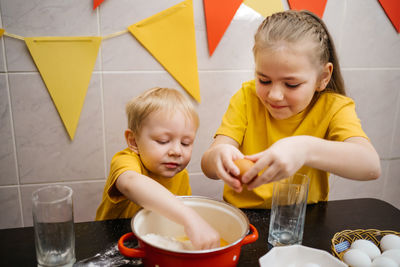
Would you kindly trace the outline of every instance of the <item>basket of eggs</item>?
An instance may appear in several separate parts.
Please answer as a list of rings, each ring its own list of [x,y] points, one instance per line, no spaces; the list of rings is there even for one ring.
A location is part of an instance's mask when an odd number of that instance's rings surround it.
[[[400,267],[400,233],[388,230],[366,229],[367,230],[359,229],[357,230],[346,230],[336,233],[331,240],[331,244],[332,254],[334,255],[347,264],[352,267],[360,267],[364,266],[377,267]]]

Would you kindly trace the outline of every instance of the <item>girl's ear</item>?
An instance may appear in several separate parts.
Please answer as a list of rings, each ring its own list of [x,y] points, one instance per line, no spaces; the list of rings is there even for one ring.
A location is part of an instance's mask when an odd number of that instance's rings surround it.
[[[129,129],[125,131],[125,137],[128,147],[137,154],[139,154],[138,146],[137,145],[136,140],[136,136],[133,132],[133,131]]]
[[[324,67],[321,74],[319,83],[319,87],[317,87],[317,91],[320,92],[324,90],[328,84],[332,76],[333,68],[333,64],[330,62],[328,62]]]

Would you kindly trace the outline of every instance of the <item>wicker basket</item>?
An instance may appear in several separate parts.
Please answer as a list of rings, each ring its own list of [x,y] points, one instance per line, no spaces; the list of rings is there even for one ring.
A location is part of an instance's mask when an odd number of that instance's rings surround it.
[[[382,237],[388,234],[392,234],[400,236],[399,232],[388,230],[366,229],[367,230],[360,229],[355,230],[345,230],[337,233],[332,237],[331,244],[332,254],[337,257],[341,260],[343,260],[343,256],[346,250],[337,251],[338,246],[341,244],[345,244],[347,240],[349,247],[355,240],[362,239],[369,240],[371,241],[380,248],[380,241]]]

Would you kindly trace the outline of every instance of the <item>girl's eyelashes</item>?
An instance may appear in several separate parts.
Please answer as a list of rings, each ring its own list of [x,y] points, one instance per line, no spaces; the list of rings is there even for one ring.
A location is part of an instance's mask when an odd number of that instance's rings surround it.
[[[286,83],[285,85],[289,88],[296,88],[302,84],[300,83],[292,84]],[[272,83],[270,80],[265,80],[259,79],[259,81],[261,84],[268,85]]]
[[[272,82],[269,80],[265,80],[259,79],[259,82],[262,84],[269,84]]]
[[[156,140],[157,143],[162,144],[167,144],[168,142],[168,140]]]
[[[299,86],[300,84],[301,83],[297,84],[286,84],[287,87],[291,88],[295,88]]]

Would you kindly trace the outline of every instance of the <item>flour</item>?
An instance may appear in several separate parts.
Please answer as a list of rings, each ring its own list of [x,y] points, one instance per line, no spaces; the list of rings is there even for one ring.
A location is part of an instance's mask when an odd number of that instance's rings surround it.
[[[175,238],[171,237],[162,236],[157,234],[150,233],[143,236],[142,239],[152,245],[160,247],[166,249],[175,251],[180,250],[194,250],[193,246],[190,240],[179,240]]]
[[[127,266],[125,265],[134,266],[142,266],[142,260],[137,258],[127,258],[120,254],[117,243],[113,243],[104,250],[90,258],[85,259],[77,262],[72,266],[77,267],[104,267]]]

